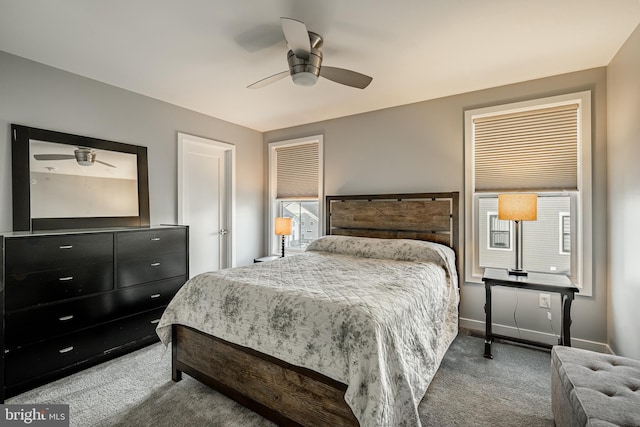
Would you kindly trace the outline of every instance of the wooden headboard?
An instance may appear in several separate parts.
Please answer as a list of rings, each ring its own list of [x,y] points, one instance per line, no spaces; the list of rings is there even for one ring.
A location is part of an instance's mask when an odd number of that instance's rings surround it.
[[[326,235],[337,235],[384,238],[402,238],[437,242],[453,248],[458,258],[459,240],[458,236],[459,224],[459,192],[437,192],[429,193],[332,196],[326,196]]]

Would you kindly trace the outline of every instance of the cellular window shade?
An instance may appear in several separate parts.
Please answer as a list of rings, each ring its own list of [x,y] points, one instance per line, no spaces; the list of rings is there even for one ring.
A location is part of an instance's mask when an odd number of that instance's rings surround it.
[[[578,180],[578,103],[521,112],[478,118],[474,120],[475,191],[502,191],[515,190],[536,191],[577,190]]]
[[[306,144],[276,148],[277,164],[277,184],[276,195],[278,199],[318,198],[319,162],[319,147],[317,143]]]

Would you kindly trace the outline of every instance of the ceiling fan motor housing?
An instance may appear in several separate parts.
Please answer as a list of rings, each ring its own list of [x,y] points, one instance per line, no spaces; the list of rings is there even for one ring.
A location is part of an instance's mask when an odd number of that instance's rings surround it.
[[[291,50],[288,51],[287,57],[290,74],[293,80],[294,84],[304,86],[312,86],[316,83],[319,76],[322,62],[322,53],[320,49],[323,43],[322,39],[318,34],[308,31],[310,39],[310,49],[308,58],[299,57]]]
[[[93,165],[95,161],[96,153],[89,149],[77,149],[73,151],[78,164],[84,166],[89,166]]]

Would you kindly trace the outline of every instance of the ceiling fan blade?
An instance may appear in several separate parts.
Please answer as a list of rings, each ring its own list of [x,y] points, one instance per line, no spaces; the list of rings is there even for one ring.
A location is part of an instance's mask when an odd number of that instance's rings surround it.
[[[247,87],[247,88],[256,89],[261,88],[282,79],[290,75],[289,71],[288,70],[273,75],[266,78],[260,80],[248,86]]]
[[[302,22],[294,19],[282,17],[281,20],[282,29],[286,40],[289,47],[298,58],[308,59],[311,48],[309,34],[306,25]]]
[[[361,89],[366,88],[372,80],[372,77],[353,71],[336,67],[322,66],[320,72],[320,76],[341,84]]]
[[[116,168],[116,166],[110,164],[99,160],[95,160],[95,162],[100,163],[109,167]]]
[[[75,155],[54,154],[35,154],[34,157],[37,160],[60,160],[75,159]]]

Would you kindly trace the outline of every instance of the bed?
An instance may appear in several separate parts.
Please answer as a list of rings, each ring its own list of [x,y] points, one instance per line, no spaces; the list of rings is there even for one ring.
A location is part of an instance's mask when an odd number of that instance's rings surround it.
[[[176,295],[161,318],[156,331],[163,343],[172,343],[172,379],[178,382],[184,372],[281,425],[353,426],[358,425],[420,425],[417,408],[447,349],[457,334],[458,320],[458,278],[457,271],[458,193],[422,193],[416,194],[330,196],[326,198],[326,235],[310,244],[303,254],[264,263],[201,274],[191,279]]]

